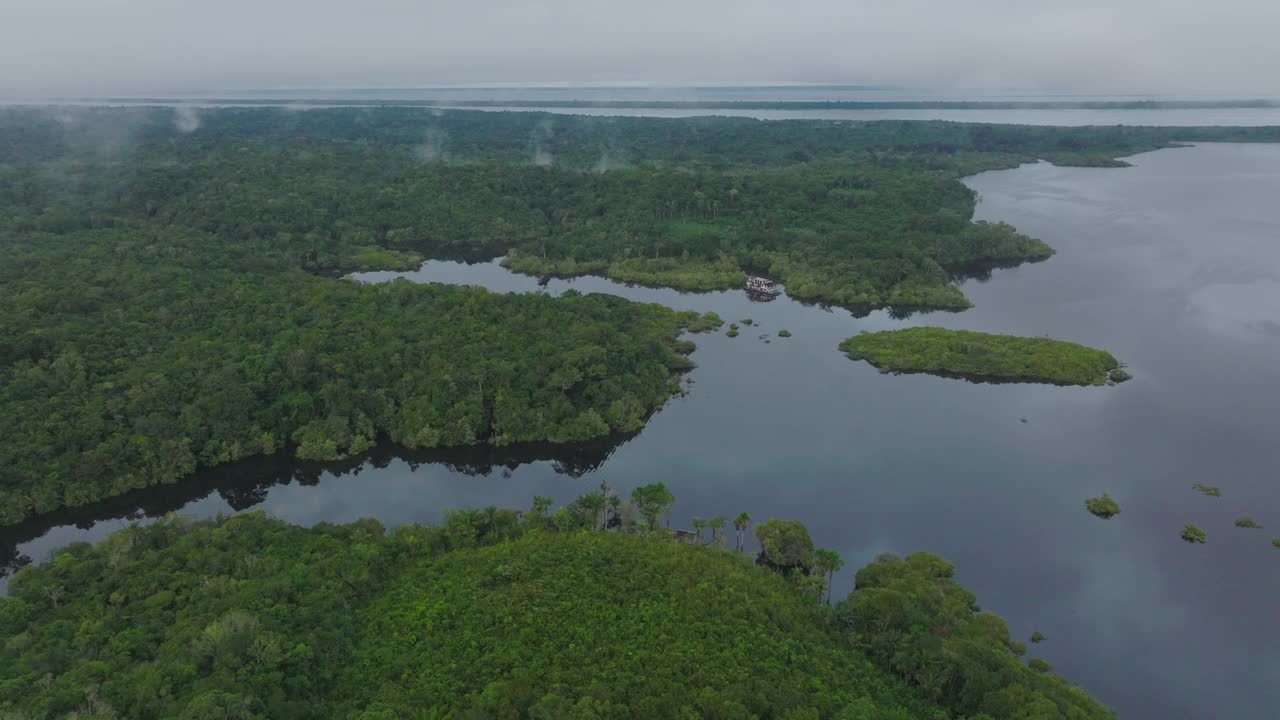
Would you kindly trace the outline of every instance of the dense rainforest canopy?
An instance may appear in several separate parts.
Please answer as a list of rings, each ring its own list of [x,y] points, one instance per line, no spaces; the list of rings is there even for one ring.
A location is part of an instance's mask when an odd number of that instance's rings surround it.
[[[1013,127],[939,123],[764,122],[724,117],[669,120],[396,108],[298,111],[266,108],[0,108],[0,524],[181,478],[195,469],[286,449],[303,458],[332,459],[358,453],[379,437],[421,448],[479,443],[568,442],[635,430],[675,389],[673,373],[689,366],[690,343],[675,338],[693,316],[599,297],[508,297],[443,286],[363,286],[338,278],[349,270],[411,268],[426,257],[505,258],[511,268],[539,274],[601,273],[630,281],[694,288],[730,287],[751,271],[785,280],[789,295],[861,308],[880,306],[965,308],[969,303],[951,281],[959,273],[1049,256],[1050,248],[1001,224],[971,223],[975,198],[958,177],[1042,157],[1060,163],[1113,165],[1117,156],[1195,139],[1272,140],[1273,130]]]
[[[10,597],[0,600],[0,712],[15,718],[233,718],[285,720],[292,718],[644,718],[903,720],[961,718],[992,720],[1106,719],[1114,716],[1078,688],[1019,660],[1023,650],[997,615],[978,611],[973,594],[953,581],[953,567],[935,555],[883,556],[857,573],[855,591],[832,607],[824,601],[822,573],[835,553],[817,549],[798,522],[771,520],[760,525],[766,548],[757,561],[709,541],[676,542],[658,520],[675,499],[663,485],[637,487],[628,502],[607,491],[587,494],[553,512],[550,498],[536,498],[529,513],[496,508],[450,512],[440,526],[404,526],[388,532],[376,521],[302,528],[256,514],[194,522],[170,518],[120,531],[95,546],[77,543],[13,577]]]
[[[631,303],[609,296],[499,295],[478,288],[400,283],[366,286],[312,276],[299,270],[242,273],[149,261],[158,254],[184,250],[180,239],[152,238],[146,247],[123,234],[110,246],[77,235],[32,237],[40,249],[0,267],[1,302],[12,341],[3,348],[8,371],[0,390],[0,478],[0,519],[12,522],[29,515],[183,478],[195,469],[292,446],[301,459],[331,460],[362,452],[383,436],[410,448],[539,441],[572,442],[636,430],[679,386],[673,373],[691,366],[675,336],[690,318],[660,306]],[[79,289],[69,297],[61,291],[68,281]]]
[[[1041,337],[1024,337],[931,327],[914,327],[904,329],[863,333],[845,340],[839,347],[852,359],[865,360],[886,371],[913,373],[917,372],[991,382],[1037,382],[1067,385],[1099,385],[1120,382],[1130,377],[1111,353],[1075,343]]]

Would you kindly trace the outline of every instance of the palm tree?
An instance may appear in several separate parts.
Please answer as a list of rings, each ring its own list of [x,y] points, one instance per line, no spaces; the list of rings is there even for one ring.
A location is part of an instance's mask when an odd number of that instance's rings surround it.
[[[829,586],[822,576],[807,575],[803,575],[798,578],[802,592],[807,592],[811,590],[814,592],[817,603],[821,605],[823,601],[823,594],[824,588]]]
[[[446,532],[455,547],[461,547],[468,546],[477,538],[479,529],[482,523],[482,512],[473,508],[462,509],[446,511],[444,516]]]
[[[751,525],[751,516],[746,512],[741,512],[735,518],[733,522],[737,537],[737,548],[740,552],[744,547],[743,539],[744,531]]]
[[[609,496],[607,502],[608,510],[606,513],[606,527],[609,527],[609,514],[611,513],[613,518],[619,518],[622,500],[618,495],[614,494]]]
[[[603,527],[608,529],[611,513],[616,517],[620,507],[621,499],[613,488],[608,484],[607,480],[602,479],[599,486],[601,493],[605,499],[605,507]]]
[[[815,568],[819,573],[827,578],[827,602],[830,603],[831,593],[831,585],[834,574],[843,567],[844,562],[838,551],[820,548],[814,551],[813,555]]]
[[[584,511],[590,514],[592,521],[592,529],[596,530],[600,514],[606,506],[606,499],[603,493],[593,492],[580,496],[576,501],[579,507]]]
[[[496,520],[498,509],[496,506],[490,505],[480,511],[477,519],[479,523],[479,534],[482,536],[492,533],[496,526]]]
[[[725,516],[721,515],[716,515],[708,521],[708,526],[712,531],[711,543],[715,544],[720,536],[720,532],[724,527],[726,520]]]
[[[536,516],[545,518],[550,507],[553,503],[553,499],[546,496],[537,495],[533,498],[531,510],[531,514]]]
[[[704,519],[700,517],[693,517],[691,521],[692,527],[695,529],[699,543],[702,542],[701,532],[708,526],[708,522]]]

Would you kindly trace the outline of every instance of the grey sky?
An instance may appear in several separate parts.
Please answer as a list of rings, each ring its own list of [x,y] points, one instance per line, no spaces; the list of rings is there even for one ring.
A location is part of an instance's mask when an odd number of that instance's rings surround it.
[[[226,89],[292,86],[390,86],[485,82],[642,81],[720,83],[778,81],[889,83],[946,89],[1009,88],[1087,92],[1169,92],[1280,96],[1279,2],[1273,0],[670,0],[217,0],[0,0],[0,97],[207,92]]]

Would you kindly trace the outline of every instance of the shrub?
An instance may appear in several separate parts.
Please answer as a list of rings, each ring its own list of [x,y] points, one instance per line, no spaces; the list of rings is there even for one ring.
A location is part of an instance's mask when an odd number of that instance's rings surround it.
[[[1125,382],[1132,379],[1132,375],[1122,368],[1118,367],[1108,371],[1107,376],[1109,384],[1117,384]]]
[[[1085,503],[1089,512],[1098,517],[1106,519],[1111,517],[1121,512],[1119,504],[1107,494],[1104,493],[1103,496],[1088,498]]]
[[[1205,543],[1207,539],[1207,535],[1204,531],[1193,524],[1186,524],[1180,534],[1183,540],[1189,543]]]
[[[714,329],[717,329],[723,325],[723,320],[716,312],[708,312],[689,322],[686,329],[690,332],[695,333],[703,332]]]

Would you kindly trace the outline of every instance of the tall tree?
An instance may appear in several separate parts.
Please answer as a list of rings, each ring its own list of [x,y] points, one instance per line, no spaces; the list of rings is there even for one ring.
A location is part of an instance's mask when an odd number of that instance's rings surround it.
[[[756,526],[756,534],[762,548],[757,561],[789,577],[792,573],[808,574],[813,563],[813,542],[804,524],[795,520],[771,519]]]
[[[844,562],[840,554],[836,551],[819,547],[813,553],[814,568],[822,575],[826,577],[827,595],[827,602],[830,603],[831,595],[831,586],[833,581],[834,573],[839,571],[844,566]]]
[[[614,488],[608,483],[606,479],[602,479],[599,486],[600,492],[605,497],[605,506],[603,527],[607,529],[611,523],[611,517],[617,519],[621,504],[621,499]]]
[[[632,491],[631,499],[640,514],[645,518],[647,529],[651,531],[657,527],[658,518],[665,515],[669,517],[670,508],[675,503],[675,497],[664,483],[659,482],[639,486]]]
[[[716,544],[720,539],[722,531],[726,522],[726,517],[722,515],[716,515],[708,521],[708,526],[711,530],[712,535],[711,540],[711,544]]]
[[[708,527],[708,521],[700,517],[696,516],[691,519],[691,524],[696,533],[699,543],[702,543],[702,536],[701,534],[704,529]]]
[[[531,509],[531,514],[537,517],[545,518],[550,507],[553,503],[553,499],[547,496],[536,495],[533,499]]]
[[[576,501],[580,509],[590,516],[591,520],[591,526],[593,530],[597,529],[601,513],[606,507],[607,501],[604,495],[599,492],[593,492],[580,496]]]
[[[744,547],[744,533],[751,523],[752,519],[749,513],[743,511],[736,516],[733,522],[737,538],[737,550],[742,551]]]

